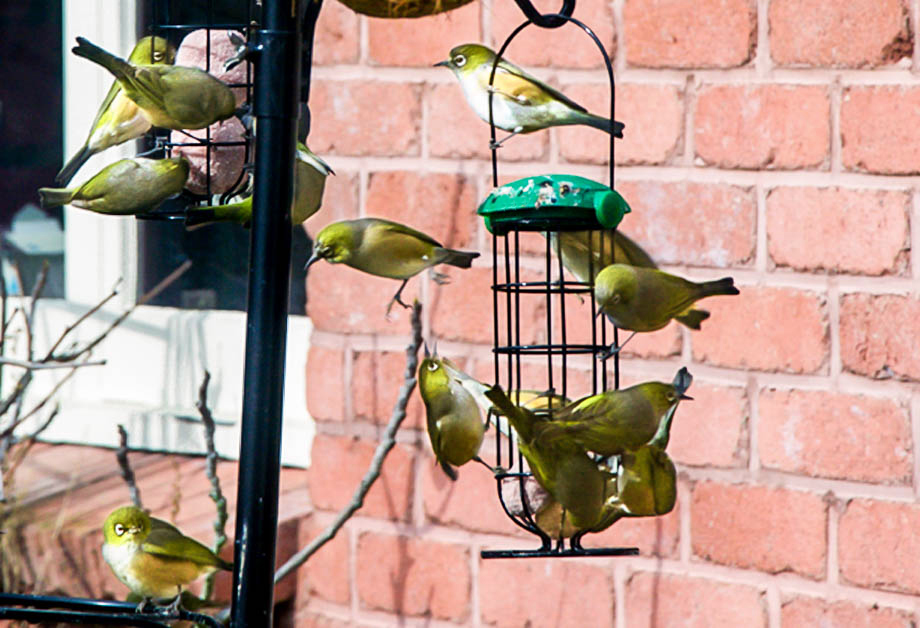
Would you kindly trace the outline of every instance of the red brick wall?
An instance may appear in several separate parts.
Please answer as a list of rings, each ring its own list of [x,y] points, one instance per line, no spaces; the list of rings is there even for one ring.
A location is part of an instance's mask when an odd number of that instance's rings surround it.
[[[920,60],[912,47],[920,1],[900,0],[579,0],[575,15],[594,27],[616,62],[618,118],[626,123],[626,138],[617,144],[617,187],[634,208],[621,225],[669,269],[696,279],[734,275],[742,295],[708,302],[713,314],[700,333],[673,326],[633,341],[621,367],[626,381],[669,377],[685,363],[695,375],[694,397],[676,417],[670,450],[680,470],[679,505],[661,519],[623,521],[588,544],[637,544],[640,558],[482,561],[482,548],[534,546],[502,515],[488,471],[467,467],[453,486],[433,464],[416,395],[397,447],[363,509],[332,544],[321,551],[298,581],[298,626],[378,626],[399,622],[486,626],[771,626],[907,626],[920,618],[920,467],[913,442],[920,434],[920,261],[909,254],[920,210]],[[307,224],[311,234],[331,220],[371,214],[406,221],[452,246],[487,251],[491,241],[473,210],[490,189],[486,126],[468,109],[450,72],[430,66],[457,44],[472,41],[500,42],[523,18],[510,0],[471,4],[446,16],[393,22],[357,17],[338,3],[326,0],[317,43],[311,146],[335,167],[323,212]],[[402,371],[409,319],[402,310],[386,321],[382,313],[396,283],[320,263],[310,272],[308,311],[316,325],[307,371],[309,409],[319,425],[308,482],[316,512],[305,534],[316,533],[351,496],[392,407]],[[470,272],[449,271],[454,283],[440,288],[421,276],[406,289],[425,303],[425,337],[470,371],[489,378],[491,331],[490,260],[480,258]],[[569,26],[553,33],[529,28],[510,47],[508,57],[542,75],[593,110],[605,109],[607,82],[593,44]],[[605,179],[606,139],[594,130],[575,128],[517,138],[500,151],[502,177],[561,171]]]

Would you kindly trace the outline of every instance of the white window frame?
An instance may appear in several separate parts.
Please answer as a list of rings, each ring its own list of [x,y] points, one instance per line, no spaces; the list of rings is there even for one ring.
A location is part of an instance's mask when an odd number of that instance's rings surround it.
[[[236,460],[239,454],[246,313],[242,312],[141,306],[94,351],[94,358],[107,360],[107,365],[81,368],[56,397],[61,411],[41,440],[113,447],[118,445],[117,424],[126,426],[131,447],[186,453],[204,453],[203,435],[194,402],[205,368],[210,372],[209,403],[217,423],[216,443],[219,454]],[[107,295],[121,278],[121,295],[80,329],[79,339],[86,341],[137,300],[137,227],[135,218],[102,216],[69,207],[65,208],[65,298],[40,300],[36,325],[36,347],[45,347],[74,319]],[[64,152],[68,158],[82,145],[92,120],[112,81],[102,69],[69,53],[77,34],[120,55],[127,55],[136,40],[135,3],[118,0],[63,0],[64,68]],[[313,327],[307,316],[289,316],[283,413],[282,462],[291,466],[309,467],[314,424],[306,409],[306,359]],[[93,157],[73,180],[81,182],[107,164],[135,153],[131,142]],[[31,395],[34,400],[67,371],[37,371]],[[13,379],[15,367],[6,366],[5,384]]]

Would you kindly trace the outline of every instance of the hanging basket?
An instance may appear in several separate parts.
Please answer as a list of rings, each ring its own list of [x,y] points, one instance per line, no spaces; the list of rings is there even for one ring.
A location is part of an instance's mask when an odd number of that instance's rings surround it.
[[[344,4],[357,13],[373,17],[386,18],[415,18],[433,15],[450,11],[470,3],[473,0],[339,0]]]

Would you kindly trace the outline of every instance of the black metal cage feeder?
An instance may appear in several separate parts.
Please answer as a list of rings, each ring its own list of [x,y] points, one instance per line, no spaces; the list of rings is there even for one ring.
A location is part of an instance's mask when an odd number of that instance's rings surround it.
[[[524,394],[546,391],[544,407],[536,413],[552,418],[553,411],[562,405],[553,400],[569,398],[568,368],[577,360],[586,361],[591,375],[591,395],[619,388],[619,354],[612,355],[612,374],[608,370],[607,361],[594,359],[618,343],[618,330],[603,317],[595,317],[593,278],[602,267],[614,262],[616,227],[629,207],[614,189],[614,134],[609,137],[609,187],[582,177],[567,175],[534,175],[499,187],[496,135],[493,114],[493,93],[489,94],[489,108],[491,133],[493,193],[478,207],[492,236],[493,274],[494,378],[497,383],[521,404]],[[538,507],[533,504],[530,491],[536,484],[505,417],[492,416],[497,426],[495,437],[498,497],[504,510],[516,525],[539,537],[542,545],[536,550],[482,550],[482,558],[636,555],[638,548],[582,548],[581,537],[586,531],[563,532],[564,524],[559,526],[554,539],[539,518]],[[499,50],[489,79],[492,85],[498,63],[509,43],[530,24],[552,29],[570,23],[582,29],[596,44],[604,59],[610,86],[610,121],[615,119],[615,85],[611,61],[599,39],[588,26],[570,15],[575,3],[566,1],[559,13],[540,15],[527,0],[515,0],[529,18],[510,34]],[[524,280],[521,270],[521,232],[543,232],[546,241],[541,279]],[[566,280],[559,244],[559,236],[582,238],[587,248],[587,276]],[[522,337],[521,313],[539,300],[545,309],[545,342],[529,342]],[[574,300],[589,302],[590,337],[574,341],[570,328],[577,305]],[[526,380],[522,373],[526,360],[540,360],[546,367],[542,381]]]

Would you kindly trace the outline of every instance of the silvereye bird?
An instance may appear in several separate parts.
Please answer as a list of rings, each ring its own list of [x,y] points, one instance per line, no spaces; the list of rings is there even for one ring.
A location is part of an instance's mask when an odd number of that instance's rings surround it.
[[[189,175],[189,163],[185,158],[153,159],[138,157],[123,159],[107,166],[89,180],[76,188],[39,188],[42,208],[48,208],[66,204],[103,214],[124,215],[138,214],[153,209],[164,200],[181,192]]]
[[[509,132],[496,146],[518,133],[528,133],[554,126],[584,124],[621,137],[624,125],[620,122],[592,114],[557,90],[531,75],[504,59],[499,59],[491,89],[488,83],[496,55],[490,48],[479,44],[465,44],[452,48],[449,59],[434,64],[452,69],[460,83],[467,101],[481,119],[489,123],[489,90],[494,94],[492,105],[492,119],[495,126]]]
[[[438,463],[451,480],[457,480],[457,472],[451,465],[460,466],[474,459],[479,460],[478,453],[483,440],[485,426],[478,406],[474,398],[445,366],[446,359],[442,359],[436,354],[430,355],[426,346],[425,357],[419,366],[418,377],[419,390],[426,409],[428,435]]]
[[[72,49],[73,53],[100,65],[114,75],[127,97],[137,104],[142,114],[154,126],[178,130],[203,128],[234,115],[236,108],[235,98],[229,87],[203,70],[191,67],[142,63],[131,63],[110,53],[81,37],[77,37],[77,46]]]
[[[538,441],[547,446],[561,442],[570,442],[584,449],[606,457],[637,449],[646,444],[655,436],[665,415],[683,399],[693,399],[684,394],[693,378],[684,366],[678,373],[673,383],[647,382],[619,390],[612,390],[580,399],[555,412],[552,420],[541,425]]]
[[[296,226],[302,223],[321,208],[326,177],[334,172],[324,161],[307,148],[305,144],[298,142],[295,153],[293,194],[291,209],[291,223]],[[252,214],[252,200],[251,196],[237,202],[223,205],[196,207],[190,208],[186,216],[186,225],[191,227],[219,222],[236,222],[245,226],[250,225]]]
[[[655,516],[665,514],[673,509],[676,501],[676,471],[673,463],[665,451],[669,439],[670,427],[677,406],[672,406],[663,419],[656,434],[647,444],[632,452],[625,452],[621,455],[616,480],[617,487],[616,496],[609,499],[604,508],[600,523],[595,527],[594,532],[610,526],[621,517]]]
[[[549,440],[541,437],[542,430],[555,422],[543,419],[527,408],[513,404],[500,386],[494,386],[485,394],[501,413],[507,416],[518,436],[518,446],[538,483],[565,508],[569,523],[579,530],[588,530],[599,523],[603,506],[611,492],[610,475],[601,469],[574,440],[566,438]],[[560,525],[560,530],[566,529],[564,525]]]
[[[442,263],[468,269],[479,253],[458,251],[446,248],[429,236],[402,224],[379,218],[363,218],[332,223],[323,228],[316,236],[311,257],[304,269],[323,258],[333,264],[340,263],[373,275],[402,280],[402,284],[387,307],[388,312],[394,302],[408,308],[409,306],[401,301],[400,295],[408,280],[425,269]],[[436,281],[443,282],[446,278],[435,274]]]
[[[632,266],[657,269],[657,265],[644,249],[619,230],[612,232],[608,230],[594,230],[590,231],[551,232],[551,243],[556,253],[562,260],[564,266],[580,281],[584,283],[593,284],[600,271],[615,262]],[[709,317],[709,313],[705,310],[691,309],[690,311],[674,318],[679,322],[697,330],[701,321]]]
[[[673,318],[679,318],[682,323],[692,329],[700,329],[701,322],[709,317],[709,312],[692,308],[697,301],[708,296],[721,295],[736,295],[740,292],[734,285],[732,277],[726,277],[718,280],[696,283],[656,269],[636,267],[623,264],[612,264],[601,271],[596,278],[594,292],[599,309],[598,316],[603,313],[618,327],[635,332],[654,331],[663,327]],[[601,358],[605,358],[619,350],[623,345],[612,347]]]
[[[146,599],[175,599],[181,592],[182,586],[218,569],[231,570],[233,565],[223,560],[201,543],[183,535],[179,530],[167,522],[152,517],[134,505],[115,509],[107,518],[103,526],[104,542],[102,548],[103,557],[119,580],[129,587],[133,593]]]
[[[114,80],[107,95],[101,105],[92,124],[89,135],[80,150],[68,161],[55,178],[55,183],[59,186],[66,186],[84,163],[94,155],[108,148],[142,136],[151,126],[150,122],[140,111],[136,103],[126,96],[119,82]],[[170,65],[174,63],[176,49],[161,37],[147,36],[138,41],[127,60],[130,64]]]

